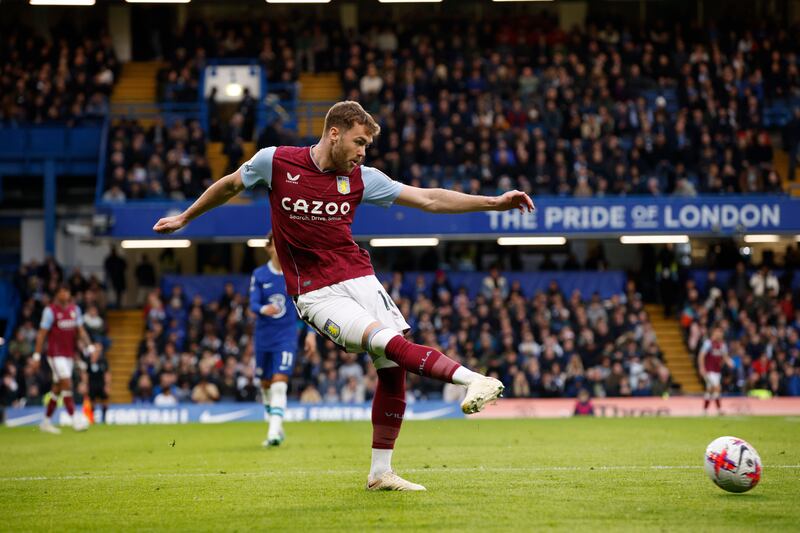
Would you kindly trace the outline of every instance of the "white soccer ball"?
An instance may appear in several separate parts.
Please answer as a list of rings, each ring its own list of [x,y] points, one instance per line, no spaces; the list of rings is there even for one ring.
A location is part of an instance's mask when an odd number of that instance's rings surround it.
[[[725,436],[716,439],[708,445],[705,455],[705,467],[707,475],[717,486],[729,492],[740,493],[748,491],[757,485],[761,478],[762,472],[762,465],[760,457],[752,445],[741,439],[730,436]]]

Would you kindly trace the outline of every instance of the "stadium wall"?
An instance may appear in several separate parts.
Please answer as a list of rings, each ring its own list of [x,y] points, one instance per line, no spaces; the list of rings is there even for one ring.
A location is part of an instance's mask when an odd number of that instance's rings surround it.
[[[160,407],[138,404],[117,404],[109,407],[106,419],[108,424],[123,425],[203,423],[208,424],[238,421],[262,421],[266,418],[261,404],[220,403],[216,404],[183,404],[173,407]],[[608,418],[631,417],[699,417],[704,416],[701,398],[687,397],[663,398],[614,398],[593,400],[595,416]],[[481,419],[562,418],[574,416],[575,399],[507,399],[487,407],[485,411],[469,417]],[[312,405],[288,402],[285,420],[290,421],[370,421],[371,404],[326,404]],[[723,408],[726,415],[743,416],[800,416],[800,398],[784,398],[762,399],[738,398],[723,398]],[[408,406],[405,416],[407,420],[421,420],[465,418],[457,403],[435,402],[418,402]],[[10,427],[33,425],[41,422],[43,414],[41,407],[9,408],[5,414],[5,426]],[[65,426],[70,419],[62,408],[55,415],[55,420]],[[95,420],[101,419],[99,411],[95,413]]]

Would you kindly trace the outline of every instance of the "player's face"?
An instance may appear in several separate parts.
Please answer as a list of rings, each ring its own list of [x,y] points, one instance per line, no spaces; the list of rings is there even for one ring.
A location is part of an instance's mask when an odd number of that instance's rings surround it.
[[[331,158],[337,170],[351,172],[364,161],[367,147],[372,143],[372,135],[368,134],[365,125],[358,124],[346,131],[338,131],[331,138],[332,143],[331,154]]]
[[[713,339],[716,343],[717,342],[721,341],[723,337],[722,332],[720,329],[714,329],[712,333],[712,341]]]
[[[60,305],[65,305],[69,303],[70,297],[70,291],[62,288],[58,290],[56,297]]]

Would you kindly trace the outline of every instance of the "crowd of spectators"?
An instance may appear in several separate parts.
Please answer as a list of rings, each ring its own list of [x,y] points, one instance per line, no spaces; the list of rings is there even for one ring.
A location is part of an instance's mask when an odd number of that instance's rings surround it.
[[[583,30],[562,31],[553,17],[543,14],[534,17],[479,23],[464,21],[459,32],[446,32],[438,22],[424,19],[408,25],[392,23],[365,26],[361,32],[323,31],[311,22],[252,21],[190,22],[179,39],[170,66],[161,73],[162,98],[172,101],[196,101],[198,77],[209,58],[259,58],[272,82],[296,82],[299,71],[334,70],[342,73],[343,97],[359,101],[378,118],[383,130],[368,155],[369,163],[410,184],[442,187],[474,193],[495,194],[514,188],[539,195],[596,196],[638,194],[692,196],[696,194],[782,192],[782,181],[773,163],[773,145],[764,109],[776,102],[790,102],[800,97],[796,35],[784,29],[733,30],[656,24],[646,27],[588,23]],[[227,128],[212,120],[213,138],[224,139],[232,161],[240,161],[239,147],[232,130],[249,142],[258,134],[252,128],[253,97],[248,96]],[[800,116],[784,131],[784,148],[796,153]]]
[[[554,281],[546,292],[524,295],[518,283],[509,283],[495,270],[483,282],[479,294],[471,298],[465,287],[452,287],[442,271],[429,286],[421,276],[408,288],[399,272],[384,286],[410,324],[414,341],[436,347],[454,359],[505,381],[508,397],[575,397],[582,388],[596,397],[662,395],[672,388],[670,373],[662,361],[655,334],[632,283],[626,292],[604,301],[596,294],[586,301],[578,291],[565,296]],[[236,292],[230,283],[217,301],[204,301],[198,294],[189,302],[179,284],[163,296],[158,290],[151,292],[144,310],[148,328],[139,348],[139,361],[129,385],[135,401],[165,405],[180,402],[255,401],[258,391],[251,333],[254,317],[248,309],[246,298]],[[315,349],[301,351],[292,375],[290,396],[308,404],[324,401],[358,403],[372,399],[378,378],[367,354],[347,354],[330,341],[318,336]],[[427,399],[458,400],[464,389],[408,374],[408,400]]]
[[[165,199],[177,201],[196,197],[213,182],[206,156],[206,136],[198,121],[185,121],[177,120],[167,127],[160,118],[151,127],[145,128],[137,120],[119,120],[111,129],[108,144],[108,158],[106,166],[106,190],[103,196],[103,201],[122,202],[131,199],[161,200]]]
[[[319,24],[300,28],[291,27],[285,20],[237,21],[220,20],[216,21],[192,20],[187,24],[167,59],[169,64],[158,73],[160,99],[167,102],[197,102],[200,76],[210,59],[242,58],[247,59],[256,58],[265,69],[268,82],[275,84],[292,84],[297,81],[301,70],[309,71],[324,70],[332,67],[328,60],[330,32],[322,30]]]
[[[104,31],[93,34],[86,33],[76,34],[63,27],[54,28],[49,36],[42,36],[25,27],[15,26],[0,30],[0,123],[41,123],[59,121],[74,124],[88,118],[105,116],[108,111],[110,94],[119,71],[119,65],[109,35]]]
[[[50,304],[60,284],[65,283],[69,285],[74,302],[82,311],[84,326],[96,348],[96,353],[88,365],[75,365],[75,371],[76,401],[80,402],[89,392],[89,381],[94,380],[104,384],[105,376],[92,374],[101,367],[107,369],[103,352],[110,346],[105,318],[107,304],[104,284],[94,275],[85,276],[78,268],[66,274],[54,259],[48,257],[43,263],[32,261],[20,266],[14,280],[21,304],[16,328],[8,342],[7,356],[2,368],[2,381],[0,385],[0,405],[20,406],[42,406],[44,396],[50,389],[53,380],[45,358],[37,361],[32,357],[43,309]],[[43,357],[46,352],[43,346]]]
[[[684,27],[624,28],[589,24],[584,31],[564,32],[547,16],[540,19],[464,24],[458,32],[445,32],[441,26],[420,21],[402,32],[389,25],[372,28],[350,44],[342,78],[346,98],[360,101],[379,118],[383,131],[368,156],[371,163],[416,185],[436,185],[476,193],[497,193],[513,188],[535,193],[567,196],[646,195],[717,193],[780,192],[782,183],[772,164],[773,146],[763,118],[764,106],[775,100],[800,96],[796,39],[786,31],[698,31]]]
[[[730,277],[723,281],[715,271],[709,271],[703,284],[690,279],[685,282],[685,300],[680,318],[689,351],[697,355],[705,339],[709,338],[713,327],[717,325],[722,328],[732,364],[723,366],[722,379],[722,392],[730,394],[764,394],[774,396],[800,396],[800,310],[793,282],[793,270],[798,266],[795,259],[787,258],[785,270],[781,276],[776,275],[767,264],[763,265],[756,271],[748,272],[744,263],[739,263]]]

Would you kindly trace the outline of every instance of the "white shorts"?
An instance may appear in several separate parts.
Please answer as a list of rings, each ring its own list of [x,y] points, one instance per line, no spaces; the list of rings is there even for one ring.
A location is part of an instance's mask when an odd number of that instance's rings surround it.
[[[388,328],[401,334],[411,328],[374,274],[341,282],[297,296],[296,306],[302,318],[323,334],[348,351],[354,353],[363,352],[362,342],[364,333],[370,324],[377,322]],[[376,368],[384,368],[396,365],[390,361],[373,357]]]
[[[52,372],[54,380],[72,379],[72,376],[74,364],[74,359],[71,357],[53,356],[55,357],[48,357],[48,362]]]
[[[721,373],[717,372],[706,372],[705,379],[707,388],[720,387],[721,381]]]

